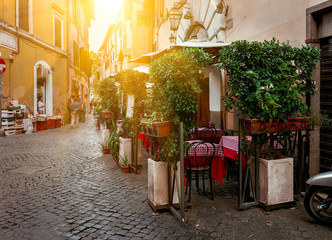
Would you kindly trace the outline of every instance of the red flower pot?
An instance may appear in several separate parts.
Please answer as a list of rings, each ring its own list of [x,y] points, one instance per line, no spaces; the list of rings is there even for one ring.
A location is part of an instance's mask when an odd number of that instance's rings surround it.
[[[129,166],[122,166],[122,171],[125,173],[130,173],[131,171],[131,167]]]
[[[108,148],[102,148],[103,153],[105,154],[109,154],[110,153],[110,149]]]

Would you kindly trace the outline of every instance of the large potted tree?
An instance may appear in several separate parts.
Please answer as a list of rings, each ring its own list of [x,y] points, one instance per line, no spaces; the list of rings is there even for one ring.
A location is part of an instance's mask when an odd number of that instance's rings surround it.
[[[161,138],[157,138],[159,146],[155,150],[155,155],[148,159],[148,202],[154,209],[166,206],[170,203],[168,182],[169,172],[170,170],[172,175],[177,173],[179,180],[179,155],[180,151],[178,139],[178,135],[177,122],[183,122],[184,130],[186,134],[195,126],[195,118],[198,107],[195,94],[200,92],[199,80],[204,79],[204,69],[211,61],[212,57],[200,49],[192,48],[194,49],[185,49],[173,51],[166,54],[155,61],[151,64],[150,73],[151,86],[149,97],[147,101],[147,114],[153,117],[148,122],[159,122],[171,121],[173,124],[168,134]],[[176,190],[173,194],[172,203],[178,203],[177,193]],[[152,137],[156,137],[158,131],[153,130],[148,132]],[[155,123],[151,125],[157,126]]]
[[[114,78],[105,78],[97,82],[95,89],[101,100],[100,101],[99,105],[100,105],[102,109],[101,113],[101,117],[105,124],[106,124],[107,128],[111,128],[112,119],[114,121],[118,120],[119,115],[120,111],[119,94],[118,88],[116,84],[117,84]]]
[[[308,46],[294,47],[287,43],[280,43],[275,38],[270,41],[259,42],[237,41],[220,50],[220,67],[224,69],[229,77],[226,94],[224,102],[227,110],[239,112],[243,119],[245,130],[251,134],[267,133],[267,135],[262,134],[263,137],[269,136],[275,132],[307,129],[310,125],[307,116],[311,114],[311,109],[303,100],[317,92],[316,82],[312,80],[312,71],[315,67],[320,57],[320,50]],[[293,158],[259,159],[259,200],[265,207],[293,201]],[[259,145],[262,153],[265,149],[266,143]]]
[[[122,124],[123,135],[120,139],[120,156],[123,157],[126,155],[129,163],[133,165],[137,170],[141,168],[140,149],[140,143],[138,140],[138,135],[140,131],[140,120],[144,114],[145,101],[147,97],[147,84],[149,77],[148,73],[143,73],[136,70],[130,69],[126,69],[119,72],[115,75],[115,79],[119,85],[119,89],[122,94],[123,103],[122,106],[122,119],[121,126]],[[133,100],[129,105],[129,99]],[[136,162],[134,162],[134,156],[136,156]]]

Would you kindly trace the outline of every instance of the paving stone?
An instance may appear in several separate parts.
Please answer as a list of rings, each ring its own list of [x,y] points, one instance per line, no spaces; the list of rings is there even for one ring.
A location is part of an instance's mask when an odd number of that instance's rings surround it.
[[[146,202],[147,192],[147,183],[146,154],[143,147],[143,168],[141,174],[123,174],[109,155],[102,155],[100,146],[101,132],[94,128],[92,118],[87,118],[87,123],[80,123],[80,128],[70,130],[70,126],[63,126],[59,129],[37,132],[30,135],[16,135],[0,139],[0,237],[8,240],[81,239],[85,240],[96,239],[255,239],[332,239],[331,228],[316,223],[305,213],[302,197],[295,208],[272,211],[267,213],[255,207],[242,211],[237,211],[237,181],[225,180],[224,185],[216,184],[216,194],[214,202],[203,195],[198,195],[194,187],[192,194],[192,207],[186,214],[187,223],[181,224],[169,211],[161,212],[155,215]],[[29,166],[34,166],[40,171],[32,171]],[[23,169],[31,172],[17,171]]]

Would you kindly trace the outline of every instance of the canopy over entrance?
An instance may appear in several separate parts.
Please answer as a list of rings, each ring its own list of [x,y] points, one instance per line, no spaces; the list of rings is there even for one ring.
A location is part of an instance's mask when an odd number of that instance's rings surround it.
[[[215,56],[219,56],[219,52],[220,48],[226,46],[230,45],[230,43],[224,43],[212,42],[195,40],[191,40],[189,41],[183,42],[172,45],[170,47],[160,51],[150,52],[152,53],[145,54],[137,58],[130,60],[130,62],[141,63],[150,63],[160,57],[164,54],[170,51],[179,49],[184,48],[194,48],[194,47],[198,48],[202,48],[206,50],[209,53]]]

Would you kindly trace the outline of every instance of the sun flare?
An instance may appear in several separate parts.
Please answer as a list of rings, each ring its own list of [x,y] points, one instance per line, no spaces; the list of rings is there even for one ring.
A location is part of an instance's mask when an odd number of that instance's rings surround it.
[[[92,21],[90,32],[90,50],[97,52],[103,41],[106,33],[110,24],[114,23],[118,15],[120,9],[122,5],[122,0],[95,0],[95,19],[96,20]]]

